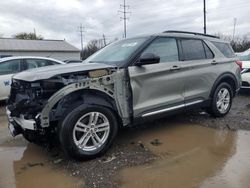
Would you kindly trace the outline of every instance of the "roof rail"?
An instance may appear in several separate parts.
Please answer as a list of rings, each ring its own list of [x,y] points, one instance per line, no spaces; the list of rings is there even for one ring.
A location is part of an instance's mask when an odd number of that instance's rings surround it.
[[[169,30],[167,31],[162,32],[165,33],[179,33],[190,34],[204,36],[216,38],[220,38],[217,36],[206,34],[194,32],[182,31],[173,30]]]

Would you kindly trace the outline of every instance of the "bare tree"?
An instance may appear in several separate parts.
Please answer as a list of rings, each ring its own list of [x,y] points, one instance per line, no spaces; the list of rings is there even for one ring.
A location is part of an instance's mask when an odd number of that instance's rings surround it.
[[[94,39],[96,40],[91,40],[84,49],[81,53],[81,56],[83,60],[90,56],[91,55],[96,52],[100,49],[104,47],[104,43],[103,43],[102,39],[97,39],[99,40]]]
[[[250,33],[246,34],[242,36],[235,36],[233,40],[233,37],[230,35],[225,35],[221,33],[219,33],[215,34],[215,35],[226,41],[230,42],[231,45],[235,52],[242,52],[250,48]]]

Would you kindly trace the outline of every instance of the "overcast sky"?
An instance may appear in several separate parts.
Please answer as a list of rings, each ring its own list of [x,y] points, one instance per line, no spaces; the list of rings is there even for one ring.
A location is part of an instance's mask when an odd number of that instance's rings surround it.
[[[111,41],[114,37],[121,38],[123,34],[123,23],[120,19],[118,11],[123,0],[43,0],[39,1],[35,0],[0,0],[0,34],[4,37],[10,37],[19,32],[33,32],[35,27],[37,33],[47,39],[63,39],[80,48],[80,36],[78,28],[81,22],[85,28],[84,37],[84,44],[90,40],[95,39],[100,39],[104,33]],[[143,34],[147,34],[161,32],[165,30],[185,30],[190,31],[203,32],[203,0],[126,0],[127,4],[130,5],[129,11],[133,12],[127,16],[131,17],[128,22],[128,37]],[[220,32],[226,34],[233,34],[233,28],[234,18],[237,18],[236,35],[250,34],[250,0],[207,0],[207,32],[211,34]]]

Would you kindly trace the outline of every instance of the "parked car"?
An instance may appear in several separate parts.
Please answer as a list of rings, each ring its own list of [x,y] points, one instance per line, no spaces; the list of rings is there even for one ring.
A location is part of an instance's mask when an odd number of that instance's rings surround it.
[[[11,78],[13,75],[19,72],[26,70],[45,66],[52,65],[60,64],[64,64],[63,62],[53,59],[49,58],[37,57],[28,56],[25,56],[21,57],[11,57],[1,58],[0,61],[0,101],[8,98],[10,92]]]
[[[168,31],[163,33],[120,40],[105,47],[87,59],[84,64],[70,64],[63,66],[46,67],[16,74],[13,79],[10,97],[8,101],[7,112],[10,124],[9,128],[12,135],[22,134],[27,140],[35,142],[51,135],[58,136],[63,151],[69,156],[79,159],[87,159],[96,157],[105,153],[111,145],[120,127],[130,126],[139,122],[156,118],[194,108],[205,108],[212,116],[219,117],[225,116],[230,110],[233,99],[240,87],[241,81],[240,68],[236,63],[235,55],[229,43],[210,35],[177,31]]]
[[[73,59],[69,60],[64,60],[64,62],[68,64],[71,63],[82,63],[84,61],[80,60]]]
[[[237,53],[237,55],[242,62],[242,72],[241,70],[242,78],[242,84],[241,88],[244,89],[250,89],[250,49],[246,51],[241,53]]]

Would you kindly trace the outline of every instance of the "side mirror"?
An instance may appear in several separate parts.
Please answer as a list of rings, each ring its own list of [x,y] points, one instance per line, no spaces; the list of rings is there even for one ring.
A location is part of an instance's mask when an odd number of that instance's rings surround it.
[[[139,59],[139,61],[135,64],[138,66],[140,66],[150,64],[155,64],[160,62],[160,57],[152,53],[144,53],[146,54],[142,54],[142,55]]]

